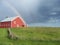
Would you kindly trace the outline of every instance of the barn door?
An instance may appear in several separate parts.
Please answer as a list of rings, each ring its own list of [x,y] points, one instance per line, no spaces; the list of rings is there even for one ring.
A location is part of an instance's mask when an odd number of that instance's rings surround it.
[[[17,27],[19,27],[19,24],[17,24]]]

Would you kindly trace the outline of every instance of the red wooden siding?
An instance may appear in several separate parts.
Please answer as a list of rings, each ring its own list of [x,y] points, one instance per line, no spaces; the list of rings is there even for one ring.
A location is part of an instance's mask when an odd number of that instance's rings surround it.
[[[11,27],[11,22],[0,22],[0,28],[7,28]]]
[[[25,27],[26,26],[23,22],[18,16],[16,19],[11,22],[11,27]]]

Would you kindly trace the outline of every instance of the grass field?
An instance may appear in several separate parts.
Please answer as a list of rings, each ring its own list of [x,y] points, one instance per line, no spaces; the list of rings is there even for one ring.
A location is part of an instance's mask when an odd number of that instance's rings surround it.
[[[3,28],[4,29],[0,28],[0,45],[60,45],[60,28],[56,28],[48,27],[30,27],[28,28],[11,28],[11,31],[20,38],[17,40],[8,39],[7,36],[7,29]]]

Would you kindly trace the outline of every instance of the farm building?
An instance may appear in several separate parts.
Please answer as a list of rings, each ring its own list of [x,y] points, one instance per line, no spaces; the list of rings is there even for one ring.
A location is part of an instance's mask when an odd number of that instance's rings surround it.
[[[10,28],[21,27],[26,27],[27,26],[25,22],[20,16],[15,16],[17,17],[8,17],[3,20],[0,21],[0,28]]]

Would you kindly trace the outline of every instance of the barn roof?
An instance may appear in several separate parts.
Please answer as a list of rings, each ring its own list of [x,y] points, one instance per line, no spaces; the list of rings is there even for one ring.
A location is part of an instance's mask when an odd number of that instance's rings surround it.
[[[5,22],[10,21],[16,17],[9,17],[7,18],[6,18],[0,21],[1,22]]]

